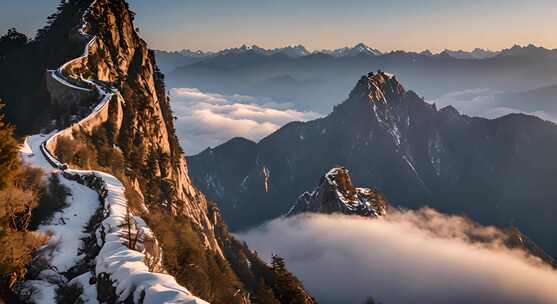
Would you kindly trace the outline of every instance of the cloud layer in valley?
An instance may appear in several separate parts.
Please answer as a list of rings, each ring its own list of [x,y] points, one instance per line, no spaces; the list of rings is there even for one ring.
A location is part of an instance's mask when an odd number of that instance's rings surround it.
[[[305,121],[317,118],[320,114],[313,112],[302,112],[294,109],[288,104],[276,104],[269,100],[263,100],[248,96],[235,95],[231,96],[201,92],[197,89],[187,88],[171,89],[172,105],[176,118],[175,125],[183,148],[188,155],[193,155],[208,147],[212,147],[221,144],[230,139],[238,136],[257,141],[276,130],[285,124],[292,121]]]
[[[496,98],[501,92],[489,90],[490,89],[475,89],[471,90],[453,92],[440,97],[436,100],[432,101],[440,108],[450,105],[456,108],[461,114],[465,114],[471,116],[492,119],[498,118],[513,113],[521,113],[536,116],[542,119],[556,123],[557,123],[557,117],[543,111],[527,111],[507,106]]]
[[[495,228],[480,226],[460,217],[443,215],[431,209],[424,209],[417,211],[394,212],[386,219],[376,220],[338,215],[303,215],[295,217],[276,219],[259,228],[237,235],[266,260],[274,253],[284,257],[290,270],[296,274],[321,303],[363,303],[367,297],[373,296],[375,300],[386,304],[401,303],[557,303],[557,272],[536,258],[526,255],[523,251],[509,249],[503,245],[506,233]]]

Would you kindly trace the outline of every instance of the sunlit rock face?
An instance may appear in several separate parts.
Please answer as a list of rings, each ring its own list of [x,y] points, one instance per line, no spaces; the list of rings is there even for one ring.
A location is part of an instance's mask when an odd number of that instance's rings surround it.
[[[347,169],[342,167],[337,167],[332,169],[322,177],[318,186],[311,192],[305,192],[299,196],[295,204],[287,215],[289,216],[305,212],[324,213],[328,214],[335,213],[341,213],[349,215],[357,215],[375,218],[386,215],[389,204],[383,195],[373,188],[357,188],[353,186]]]
[[[119,92],[112,97],[110,106],[105,108],[85,124],[68,131],[67,137],[71,137],[75,135],[94,136],[96,129],[106,124],[110,124],[112,144],[119,148],[128,159],[140,146],[143,153],[155,159],[153,176],[161,180],[169,194],[164,202],[167,207],[172,209],[175,214],[181,214],[189,217],[206,232],[202,239],[206,241],[205,245],[219,252],[219,247],[212,232],[214,223],[209,220],[207,202],[204,196],[193,187],[189,178],[186,165],[174,131],[173,121],[169,102],[166,96],[163,77],[158,71],[152,52],[138,35],[133,26],[133,16],[125,1],[114,1],[96,0],[83,14],[87,22],[83,27],[75,30],[84,32],[89,39],[94,38],[85,47],[85,55],[59,68],[69,81],[78,82],[83,78],[114,87]],[[91,99],[88,92],[84,92],[80,95],[82,100]],[[146,186],[140,182],[136,190],[143,192]],[[55,97],[64,95],[57,94],[58,90],[53,87],[51,96]],[[83,35],[72,35],[70,39],[84,39]],[[136,171],[137,163],[132,163],[130,167],[131,171]]]

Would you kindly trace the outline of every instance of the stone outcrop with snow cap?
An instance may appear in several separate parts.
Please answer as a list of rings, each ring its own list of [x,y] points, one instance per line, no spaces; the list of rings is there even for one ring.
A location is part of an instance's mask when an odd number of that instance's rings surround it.
[[[335,167],[328,172],[322,177],[318,186],[311,192],[305,192],[299,196],[296,203],[286,215],[289,216],[304,212],[327,213],[341,213],[349,215],[358,215],[368,217],[378,217],[386,215],[389,204],[384,196],[376,190],[372,188],[357,188],[353,186],[347,169],[342,167]]]

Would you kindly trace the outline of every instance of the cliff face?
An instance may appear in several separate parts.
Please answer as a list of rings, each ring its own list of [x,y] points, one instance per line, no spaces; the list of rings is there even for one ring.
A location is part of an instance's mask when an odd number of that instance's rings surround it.
[[[88,67],[96,79],[117,85],[125,103],[122,125],[127,130],[116,129],[113,136],[118,139],[123,151],[130,150],[129,146],[141,147],[153,156],[154,177],[159,178],[171,188],[170,207],[176,213],[191,217],[193,221],[209,232],[213,230],[213,225],[207,216],[207,202],[204,196],[193,187],[188,175],[187,167],[175,134],[169,101],[166,97],[162,74],[158,72],[153,55],[144,41],[139,38],[133,27],[132,16],[124,1],[98,1],[91,11],[93,31],[99,33],[95,55],[88,60]],[[208,232],[209,246],[218,251],[213,234]],[[108,117],[109,121],[117,120],[117,117]]]
[[[47,77],[68,82],[67,86],[87,88],[75,98],[62,100],[67,94],[54,86],[50,86],[53,103],[76,109],[89,103],[95,114],[64,130],[62,134],[48,143],[48,148],[72,168],[101,170],[110,172],[124,183],[130,209],[145,218],[163,247],[164,267],[197,296],[214,303],[258,303],[267,300],[253,293],[263,285],[272,289],[271,296],[283,303],[297,302],[306,304],[315,302],[298,281],[294,281],[294,290],[285,295],[285,289],[278,285],[278,275],[246,247],[231,236],[223,222],[218,209],[210,205],[204,195],[193,186],[189,177],[186,163],[175,133],[172,113],[164,84],[164,76],[158,71],[153,54],[133,28],[133,14],[124,0],[98,0],[94,1],[76,0],[91,5],[83,12],[84,22],[75,26],[74,33],[68,39],[82,42],[85,49],[83,56],[64,65],[55,71],[50,71]],[[110,92],[106,106],[96,107],[90,100],[96,86]]]
[[[153,55],[144,41],[139,38],[133,27],[132,14],[124,1],[111,1],[97,0],[88,10],[85,15],[88,25],[83,31],[97,37],[87,46],[89,55],[62,67],[60,72],[68,76],[74,83],[83,83],[82,78],[117,88],[119,92],[112,98],[110,106],[102,109],[93,120],[74,128],[68,137],[93,137],[98,128],[110,128],[109,143],[123,152],[131,172],[145,170],[141,166],[148,161],[153,161],[150,165],[155,170],[152,175],[170,188],[165,201],[155,196],[145,204],[166,203],[173,213],[187,216],[206,231],[212,231],[213,225],[207,216],[207,202],[204,196],[192,186],[187,169],[175,136],[169,103],[166,97],[162,76],[157,70]],[[146,181],[132,175],[131,179],[139,185],[138,191],[146,192]],[[218,251],[219,249],[213,235],[208,232],[206,245]],[[53,89],[51,95],[54,101],[69,96]],[[72,39],[84,39],[76,35]],[[83,97],[75,102],[83,102]]]

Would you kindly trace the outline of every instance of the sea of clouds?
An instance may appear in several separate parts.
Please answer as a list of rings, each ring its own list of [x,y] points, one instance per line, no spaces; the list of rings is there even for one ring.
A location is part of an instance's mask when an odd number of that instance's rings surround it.
[[[294,109],[291,104],[278,104],[268,99],[260,99],[248,96],[238,95],[226,95],[202,92],[193,88],[173,88],[170,92],[174,114],[176,118],[175,123],[179,139],[187,155],[194,155],[209,147],[214,147],[234,137],[244,137],[251,140],[257,141],[273,132],[285,124],[292,121],[305,121],[314,119],[322,115],[314,112],[304,112]]]
[[[267,98],[259,98],[241,95],[227,95],[204,92],[194,88],[172,88],[170,92],[173,110],[176,118],[175,123],[180,142],[187,155],[194,155],[209,147],[214,147],[221,144],[234,137],[241,136],[256,142],[291,121],[307,121],[323,116],[317,112],[297,110],[293,104],[277,103]],[[487,89],[475,89],[450,93],[431,101],[436,103],[439,108],[449,105],[453,106],[462,114],[493,119],[512,113],[523,113],[537,116],[545,120],[557,122],[557,118],[543,111],[534,111],[530,112],[505,106],[495,100],[499,92]]]
[[[475,117],[480,117],[490,119],[494,119],[513,113],[521,113],[536,116],[542,119],[556,123],[557,123],[557,118],[544,111],[527,111],[507,106],[506,106],[495,98],[503,92],[486,89],[474,89],[470,90],[460,91],[449,93],[429,102],[436,104],[439,109],[449,105],[455,107],[460,113]]]
[[[268,260],[274,253],[284,257],[290,270],[302,280],[306,288],[322,303],[363,303],[370,295],[377,301],[385,304],[400,303],[456,303],[557,303],[557,272],[536,258],[516,249],[511,250],[503,245],[507,234],[493,227],[483,227],[462,217],[445,215],[428,208],[416,211],[395,211],[386,218],[378,220],[352,216],[312,214],[273,220],[258,228],[238,234],[239,238],[243,240],[264,259]]]

